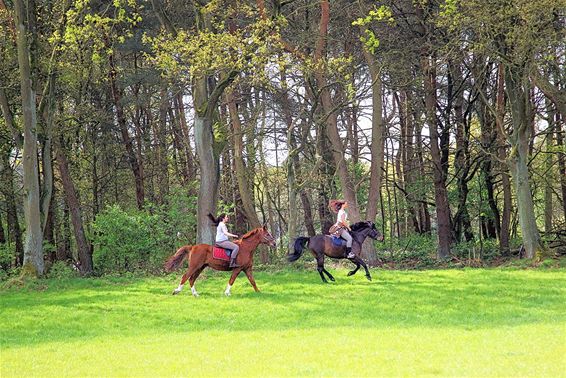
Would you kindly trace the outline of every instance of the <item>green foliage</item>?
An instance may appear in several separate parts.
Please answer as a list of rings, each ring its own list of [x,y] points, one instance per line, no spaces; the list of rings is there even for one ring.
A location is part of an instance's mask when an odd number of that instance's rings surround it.
[[[124,278],[41,280],[42,286],[15,287],[0,292],[0,344],[2,348],[1,376],[61,376],[62,372],[76,376],[318,376],[377,376],[516,376],[557,377],[563,375],[565,311],[564,270],[485,269],[413,272],[373,270],[374,282],[369,282],[360,274],[346,278],[347,270],[328,268],[336,278],[336,283],[324,285],[315,269],[304,272],[285,270],[274,273],[259,272],[254,275],[262,293],[254,293],[243,275],[236,280],[230,299],[221,295],[230,274],[205,271],[196,286],[202,297],[193,299],[188,289],[173,297],[170,291],[178,285],[179,274],[156,278]],[[217,364],[198,363],[198,361],[223,361]],[[21,356],[39,356],[31,362]],[[234,353],[222,347],[229,344]]]
[[[454,245],[452,249],[452,255],[461,260],[472,260],[481,261],[485,263],[488,263],[494,260],[498,257],[500,257],[499,244],[495,239],[487,239],[485,240],[476,240],[468,242],[462,242]]]
[[[0,271],[4,271],[8,270],[11,265],[15,255],[15,246],[11,243],[3,243],[5,244],[0,244]]]
[[[360,37],[360,40],[368,51],[374,54],[380,44],[380,40],[368,26],[374,22],[387,22],[391,24],[395,22],[391,9],[387,6],[383,5],[370,11],[368,15],[352,22],[352,26],[359,26],[362,28],[364,35]]]
[[[146,269],[157,265],[164,260],[167,252],[171,252],[172,248],[167,248],[169,242],[165,232],[166,226],[158,215],[153,215],[144,211],[137,211],[125,212],[117,204],[108,208],[100,214],[92,225],[92,239],[94,246],[93,258],[95,270],[102,273],[134,271],[140,269]]]
[[[404,238],[386,238],[385,243],[375,243],[378,256],[382,261],[389,263],[394,267],[398,268],[419,269],[434,267],[438,264],[436,257],[436,243],[430,235],[412,234]]]
[[[165,31],[156,36],[144,35],[144,42],[150,45],[152,50],[147,56],[166,76],[187,80],[191,78],[199,78],[211,75],[225,76],[229,71],[244,72],[254,72],[249,78],[255,83],[265,83],[269,81],[265,69],[269,63],[277,63],[277,52],[281,51],[279,32],[280,27],[285,25],[285,20],[280,18],[261,17],[255,10],[241,3],[235,6],[222,1],[213,1],[198,10],[198,21],[193,29],[178,29],[174,37]],[[241,22],[237,27],[231,26],[235,18],[239,18]]]
[[[57,261],[51,266],[46,277],[59,280],[74,278],[79,276],[79,272],[72,268],[67,262],[61,261]]]
[[[95,270],[100,273],[107,274],[111,273],[116,274],[141,270],[155,272],[161,271],[163,261],[181,245],[193,243],[196,235],[196,198],[189,196],[181,189],[175,189],[167,199],[167,205],[159,206],[148,204],[144,211],[134,210],[125,211],[117,205],[111,206],[97,216],[96,220],[92,225],[92,240],[94,247],[93,257]]]

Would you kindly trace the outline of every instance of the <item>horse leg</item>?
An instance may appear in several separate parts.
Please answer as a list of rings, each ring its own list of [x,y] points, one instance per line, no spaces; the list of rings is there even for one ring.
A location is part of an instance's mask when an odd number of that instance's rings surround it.
[[[194,272],[194,274],[190,276],[189,281],[191,289],[193,296],[198,297],[199,295],[194,285],[196,280],[201,273],[204,269],[205,268],[204,266]]]
[[[365,270],[366,274],[366,278],[370,281],[372,281],[372,278],[367,266],[367,264],[358,256],[356,256],[356,261],[357,263],[362,265]]]
[[[226,289],[224,293],[226,296],[230,296],[231,294],[231,288],[235,280],[242,269],[241,268],[237,268],[233,270],[233,271]]]
[[[354,260],[356,259],[351,259],[349,260],[356,264],[356,266],[354,270],[348,272],[347,276],[351,276],[355,274],[359,269],[361,265],[360,263],[359,265],[359,263]]]
[[[182,290],[184,286],[184,285],[191,275],[193,274],[194,270],[192,267],[189,267],[189,268],[182,277],[181,281],[179,285],[172,293],[174,295],[179,294]]]
[[[323,273],[325,273],[328,277],[331,280],[329,281],[335,282],[335,278],[323,267]]]
[[[180,293],[183,287],[186,282],[195,272],[203,267],[204,263],[202,259],[198,254],[193,256],[192,252],[188,257],[190,262],[188,268],[186,272],[182,277],[181,281],[178,287],[174,290],[172,294],[175,295]]]
[[[324,283],[328,283],[328,282],[323,273],[325,271],[324,266],[324,256],[319,254],[318,253],[316,257],[317,263],[317,270],[319,273],[321,278]]]
[[[259,292],[260,291],[257,286],[254,278],[252,272],[252,268],[244,270],[244,271],[248,279],[255,291],[255,292]]]

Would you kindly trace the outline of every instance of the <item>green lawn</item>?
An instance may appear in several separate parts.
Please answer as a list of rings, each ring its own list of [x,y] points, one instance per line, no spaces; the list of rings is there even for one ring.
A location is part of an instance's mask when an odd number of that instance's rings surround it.
[[[566,376],[566,270],[523,270],[468,269],[435,271],[373,271],[374,282],[367,281],[361,273],[353,277],[346,277],[346,270],[332,270],[337,283],[321,284],[317,271],[256,272],[256,280],[263,293],[254,293],[243,274],[232,288],[232,298],[222,296],[229,275],[208,272],[197,283],[200,298],[193,298],[188,287],[177,297],[170,294],[177,285],[181,274],[158,278],[124,278],[45,280],[33,289],[11,289],[0,292],[0,315],[1,377],[22,376],[397,376]]]

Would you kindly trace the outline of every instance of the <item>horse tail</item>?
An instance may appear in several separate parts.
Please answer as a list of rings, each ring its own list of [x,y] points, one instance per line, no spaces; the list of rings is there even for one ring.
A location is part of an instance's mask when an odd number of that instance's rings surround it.
[[[304,251],[305,245],[310,239],[311,238],[305,237],[299,237],[295,240],[294,247],[294,253],[287,255],[288,260],[289,262],[293,262],[299,259],[302,255]]]
[[[179,268],[183,260],[188,254],[191,250],[193,246],[184,246],[180,248],[179,248],[176,253],[172,256],[165,262],[164,267],[167,272],[171,272]]]

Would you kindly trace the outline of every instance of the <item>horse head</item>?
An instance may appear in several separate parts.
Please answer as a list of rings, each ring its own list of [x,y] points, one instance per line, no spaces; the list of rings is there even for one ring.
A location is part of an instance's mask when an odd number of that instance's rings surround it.
[[[267,225],[265,223],[262,228],[260,230],[262,239],[261,242],[271,247],[276,247],[276,243],[275,239],[270,233],[267,229]]]
[[[265,244],[271,247],[276,247],[276,244],[275,239],[269,232],[266,227],[266,225],[263,225],[263,226],[252,230],[244,235],[243,234],[242,240],[254,237],[257,239],[260,244]]]
[[[362,234],[366,237],[369,237],[375,240],[383,241],[384,239],[382,234],[378,231],[374,222],[370,221],[363,221],[353,224],[351,227],[352,232],[356,232]]]

